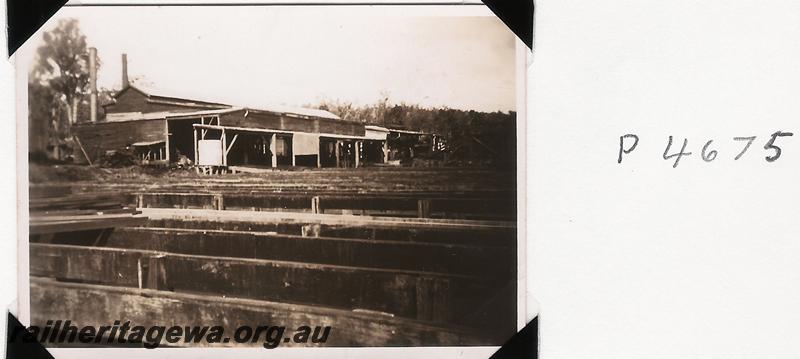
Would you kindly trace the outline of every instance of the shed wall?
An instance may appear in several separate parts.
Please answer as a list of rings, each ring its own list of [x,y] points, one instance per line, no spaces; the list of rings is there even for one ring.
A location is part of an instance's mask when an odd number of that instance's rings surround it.
[[[357,136],[364,136],[365,132],[364,125],[360,123],[356,123],[339,120],[332,120],[315,118],[311,119],[294,117],[282,116],[270,113],[250,112],[246,118],[240,112],[228,114],[222,116],[221,124],[225,126],[268,129],[314,133],[324,133]]]
[[[166,124],[164,119],[156,119],[154,120],[144,120],[117,122],[99,122],[95,124],[82,124],[73,126],[73,132],[80,140],[87,154],[93,161],[103,155],[107,150],[118,150],[137,142],[166,140]]]

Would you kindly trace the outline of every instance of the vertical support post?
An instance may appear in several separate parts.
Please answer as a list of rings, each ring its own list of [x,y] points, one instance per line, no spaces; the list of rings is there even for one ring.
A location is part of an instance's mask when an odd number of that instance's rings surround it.
[[[90,82],[89,80],[90,88],[90,121],[93,123],[97,122],[97,55],[97,49],[93,47],[89,47],[89,68]]]
[[[147,258],[146,275],[146,284],[143,286],[148,289],[161,290],[166,289],[167,287],[166,269],[164,263],[165,259],[165,255],[158,255]]]
[[[193,126],[192,131],[193,129],[193,137],[194,157],[194,164],[197,165],[198,163],[199,156],[198,155],[198,143],[197,128]]]
[[[388,163],[389,158],[388,157],[389,152],[388,149],[388,141],[384,139],[382,148],[383,152],[383,163]]]
[[[147,273],[147,263],[143,263],[144,257],[140,257],[137,261],[137,272],[138,288],[142,290],[145,286],[145,282]]]
[[[277,137],[275,133],[273,133],[270,138],[270,142],[271,162],[271,167],[273,168],[277,167],[277,161],[276,148],[277,150],[276,141]]]
[[[336,167],[339,168],[340,166],[340,145],[341,141],[337,140],[335,142],[335,149]]]
[[[419,199],[418,202],[418,218],[430,218],[430,211],[431,203],[430,199]]]
[[[226,133],[225,128],[223,128],[221,138],[222,136],[222,154],[223,156],[222,160],[222,164],[223,166],[227,166],[227,150],[226,152],[227,146],[227,137]]]
[[[322,209],[320,205],[320,197],[318,196],[313,196],[311,202],[311,212],[314,214],[320,214],[322,213]]]
[[[354,150],[355,156],[354,167],[357,168],[359,167],[360,159],[360,148],[362,141],[355,141],[354,144]]]
[[[322,142],[320,137],[317,137],[317,142],[318,146],[317,147],[318,151],[317,156],[317,168],[321,168],[321,164],[322,150]]]
[[[215,194],[214,197],[214,206],[216,210],[223,210],[225,209],[224,204],[224,199],[222,194]]]
[[[170,161],[170,150],[169,152],[170,146],[170,140],[169,125],[168,120],[165,120],[165,142],[166,162],[169,163]]]
[[[294,149],[294,145],[295,141],[294,140],[294,136],[292,136],[291,141],[291,145],[289,149],[290,149],[291,163],[292,167],[295,167],[296,165],[296,157]]]

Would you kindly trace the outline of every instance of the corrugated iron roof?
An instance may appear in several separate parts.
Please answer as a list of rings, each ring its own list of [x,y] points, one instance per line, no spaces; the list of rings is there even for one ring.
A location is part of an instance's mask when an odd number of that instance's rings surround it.
[[[182,100],[192,102],[198,102],[223,105],[232,107],[245,108],[256,111],[260,111],[293,115],[324,118],[331,119],[340,120],[340,117],[328,111],[318,109],[314,109],[295,107],[281,105],[240,103],[226,104],[201,96],[193,95],[191,99],[183,95],[173,94],[168,91],[149,85],[135,84],[131,84],[130,86],[149,96]]]
[[[241,111],[246,109],[239,107],[231,107],[231,108],[212,110],[203,110],[191,112],[186,112],[180,113],[176,112],[172,112],[167,115],[166,118],[194,117],[201,116],[206,116],[223,114]]]
[[[376,131],[384,132],[388,132],[391,130],[385,127],[373,125],[365,125],[365,129]]]
[[[231,108],[208,110],[203,110],[188,112],[151,112],[147,113],[137,112],[113,113],[107,114],[104,122],[116,122],[140,120],[149,120],[173,118],[207,116],[216,115],[240,111],[244,110],[243,108],[231,107]]]
[[[152,112],[148,113],[136,112],[125,112],[123,113],[108,113],[105,117],[104,122],[117,122],[137,120],[164,119],[170,112]]]
[[[158,144],[165,143],[165,141],[163,140],[155,140],[157,141],[153,141],[137,142],[130,145],[133,147],[143,147],[150,146]]]

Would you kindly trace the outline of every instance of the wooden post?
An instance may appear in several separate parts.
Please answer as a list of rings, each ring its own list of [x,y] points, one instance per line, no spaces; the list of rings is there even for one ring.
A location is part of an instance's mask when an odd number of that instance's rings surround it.
[[[142,262],[144,258],[140,257],[137,261],[137,272],[138,288],[142,290],[145,286],[145,282],[146,268],[147,264]]]
[[[322,209],[320,205],[320,197],[318,196],[313,196],[311,202],[311,212],[314,214],[320,214],[322,213]]]
[[[354,152],[355,156],[354,163],[354,167],[357,168],[359,167],[360,159],[360,149],[361,141],[354,141]]]
[[[418,202],[418,217],[421,218],[430,218],[430,213],[431,201],[428,199],[419,199]]]
[[[335,142],[335,149],[336,167],[339,168],[340,166],[340,148],[339,148],[341,141],[337,140]]]
[[[223,166],[227,166],[227,138],[225,128],[224,129],[223,127],[221,136],[222,138],[222,152],[223,156],[222,163]]]
[[[222,194],[215,194],[214,197],[214,206],[216,210],[224,210],[224,199]]]
[[[147,267],[146,268],[146,284],[143,286],[148,289],[162,290],[167,289],[166,269],[164,263],[165,255],[158,255],[156,256],[146,258]]]
[[[170,150],[169,152],[170,144],[170,137],[168,120],[165,120],[165,134],[166,134],[165,138],[165,142],[166,162],[169,163],[170,161]]]
[[[193,127],[193,134],[194,160],[194,164],[197,165],[199,161],[198,150],[198,143],[197,128]]]
[[[318,151],[317,156],[317,168],[321,168],[321,156],[323,151],[322,150],[322,142],[320,137],[317,137],[317,141],[318,145],[317,147]]]
[[[385,140],[383,142],[383,163],[388,163],[389,159],[388,156],[389,152],[388,147],[388,142],[389,141]]]
[[[269,147],[271,154],[271,167],[275,168],[276,166],[277,168],[277,153],[276,155],[277,145],[276,146],[277,134],[273,133],[270,138],[270,143]]]

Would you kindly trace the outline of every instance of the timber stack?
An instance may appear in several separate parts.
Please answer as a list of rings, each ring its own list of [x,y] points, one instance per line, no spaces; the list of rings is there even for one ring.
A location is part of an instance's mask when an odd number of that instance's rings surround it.
[[[472,171],[415,170],[411,174],[399,169],[358,169],[359,182],[346,171],[314,170],[310,173],[283,171],[253,177],[246,175],[192,181],[171,177],[149,180],[123,180],[100,183],[55,183],[35,185],[37,191],[88,193],[103,188],[124,196],[123,202],[140,210],[148,219],[142,223],[119,226],[107,234],[77,232],[51,239],[30,236],[31,306],[36,309],[32,322],[43,323],[50,318],[67,318],[77,325],[100,325],[120,319],[142,326],[223,325],[227,333],[240,326],[278,323],[292,329],[306,324],[332,327],[330,339],[318,346],[407,346],[498,345],[516,332],[516,233],[514,193],[500,181],[513,176]],[[236,343],[192,343],[210,346],[232,346]],[[276,187],[280,183],[293,184],[291,189]],[[95,204],[109,201],[95,197]],[[86,210],[78,205],[69,210]],[[406,190],[396,191],[398,183]]]
[[[141,215],[141,211],[123,205],[124,197],[112,192],[88,193],[82,193],[76,194],[59,192],[53,193],[32,193],[29,204],[30,212],[30,235],[53,235],[64,233],[99,230],[103,231],[124,226],[133,226],[144,223],[146,217]]]

